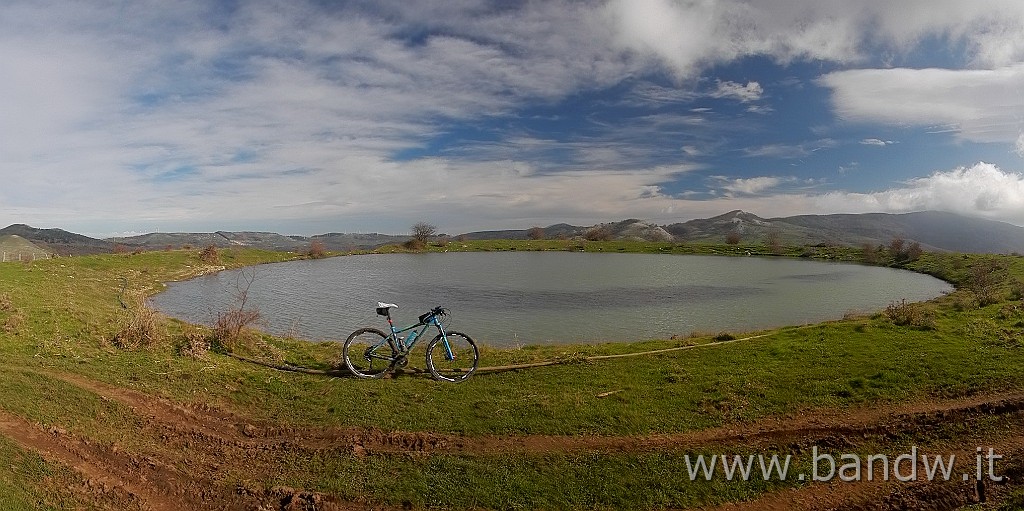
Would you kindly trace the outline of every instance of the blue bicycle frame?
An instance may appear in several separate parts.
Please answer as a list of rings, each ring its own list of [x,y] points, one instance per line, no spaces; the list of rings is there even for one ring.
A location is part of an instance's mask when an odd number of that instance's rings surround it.
[[[395,326],[389,313],[386,317],[390,327],[391,335],[387,338],[387,342],[391,343],[393,348],[400,353],[408,353],[422,337],[429,327],[433,326],[437,328],[442,338],[442,343],[445,349],[445,355],[447,360],[452,361],[455,359],[442,324],[437,318],[437,314],[431,314],[428,321],[419,323],[400,329]],[[398,335],[402,333],[412,331],[422,326],[410,342],[407,340],[409,336],[402,338]]]

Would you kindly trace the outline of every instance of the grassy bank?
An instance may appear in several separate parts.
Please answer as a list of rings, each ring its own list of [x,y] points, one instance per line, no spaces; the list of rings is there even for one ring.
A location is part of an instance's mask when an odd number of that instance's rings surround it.
[[[1018,373],[1024,365],[1024,315],[1017,280],[1024,278],[1024,258],[930,253],[915,261],[880,260],[946,278],[961,289],[926,304],[895,305],[887,312],[805,327],[782,328],[750,341],[630,358],[584,362],[586,356],[640,351],[712,342],[712,335],[624,344],[528,347],[512,350],[484,350],[483,364],[496,365],[558,359],[565,364],[528,370],[477,375],[463,385],[441,384],[414,374],[373,382],[276,371],[225,357],[225,349],[262,359],[328,369],[340,362],[337,343],[313,344],[250,332],[230,345],[214,343],[208,352],[187,349],[212,337],[211,331],[169,320],[156,320],[153,338],[124,343],[123,330],[137,312],[131,299],[157,291],[164,283],[221,269],[288,259],[283,253],[232,250],[221,252],[215,262],[201,262],[197,250],[82,257],[0,265],[0,349],[6,374],[0,386],[0,409],[13,416],[143,456],[174,457],[134,410],[46,374],[74,374],[197,407],[232,411],[256,423],[295,427],[369,427],[392,431],[519,437],[526,434],[611,436],[691,432],[721,426],[742,425],[824,409],[854,410],[896,403],[1024,389]],[[802,483],[691,483],[681,476],[685,454],[703,451],[688,449],[667,452],[494,454],[458,453],[415,456],[315,451],[268,471],[251,473],[243,466],[226,471],[221,482],[226,492],[241,480],[255,478],[259,484],[305,487],[351,499],[396,505],[517,508],[674,507],[748,498],[773,487]],[[488,241],[429,246],[429,250],[553,250],[738,255],[763,252],[763,247],[663,244],[634,242]],[[55,477],[76,477],[11,444],[2,444],[20,468],[0,481],[0,494],[21,495],[15,507],[75,507],[74,500],[52,483]],[[787,248],[785,256],[857,261],[862,255],[852,248]],[[920,441],[941,441],[943,434],[930,430]],[[981,424],[978,431],[1003,429],[1006,424]],[[457,490],[437,492],[441,482]]]

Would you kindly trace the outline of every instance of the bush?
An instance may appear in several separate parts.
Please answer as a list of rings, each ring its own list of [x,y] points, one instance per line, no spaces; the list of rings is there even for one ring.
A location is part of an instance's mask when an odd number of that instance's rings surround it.
[[[933,329],[935,326],[934,319],[930,313],[925,311],[919,304],[909,303],[904,299],[899,302],[893,302],[888,305],[884,312],[885,316],[896,325],[901,326],[911,326],[923,329]]]
[[[0,312],[7,312],[13,310],[13,303],[8,293],[0,294]]]
[[[179,355],[197,359],[204,359],[211,348],[210,342],[206,335],[198,329],[190,327],[183,332],[183,337],[177,345],[176,350]]]
[[[318,259],[325,258],[327,254],[324,244],[318,240],[313,240],[310,244],[310,246],[306,254],[309,258],[314,259]]]
[[[138,298],[134,303],[123,309],[116,322],[116,330],[111,340],[112,345],[122,349],[132,349],[154,345],[163,338],[163,334],[160,330],[159,314],[149,307],[142,298]]]
[[[740,243],[742,236],[739,231],[733,230],[726,235],[725,242],[730,245],[736,245]]]
[[[217,264],[220,262],[220,258],[218,250],[215,245],[209,245],[201,251],[199,255],[199,259],[203,262],[209,264]]]
[[[409,250],[422,250],[426,248],[426,242],[414,238],[407,241],[402,244],[403,247]]]
[[[879,254],[874,245],[869,243],[865,243],[862,247],[862,258],[863,262],[870,264],[877,264],[879,261]]]
[[[538,226],[534,226],[527,230],[527,235],[528,239],[535,240],[541,240],[545,238],[545,232],[544,228]]]
[[[247,308],[248,293],[256,277],[255,271],[238,273],[235,289],[235,306],[227,311],[219,313],[213,327],[211,346],[215,343],[217,348],[228,352],[232,351],[241,339],[248,328],[258,323],[262,316],[257,308]]]
[[[606,226],[598,226],[588,229],[584,235],[585,239],[589,241],[608,241],[612,239],[612,233]]]

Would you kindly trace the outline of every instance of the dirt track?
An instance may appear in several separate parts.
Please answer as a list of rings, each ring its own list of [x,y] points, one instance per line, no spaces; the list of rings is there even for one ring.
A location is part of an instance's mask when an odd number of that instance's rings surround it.
[[[269,480],[282,460],[324,450],[361,455],[371,453],[456,453],[635,452],[691,449],[712,446],[738,446],[798,452],[815,445],[852,449],[868,441],[886,441],[929,430],[946,423],[965,423],[997,415],[1018,425],[993,444],[1008,460],[1001,468],[1012,477],[1011,487],[1024,480],[1024,463],[1012,461],[1024,459],[1024,393],[871,408],[848,413],[816,411],[793,417],[685,433],[619,437],[591,436],[465,436],[424,433],[387,432],[368,428],[301,428],[255,423],[223,410],[184,407],[150,395],[69,374],[49,372],[45,374],[133,408],[143,423],[143,434],[158,440],[160,447],[151,455],[142,458],[53,427],[49,430],[9,414],[0,413],[0,432],[24,447],[78,471],[88,483],[74,490],[110,509],[368,509],[366,504],[289,488],[267,488],[237,481]],[[726,505],[719,509],[956,509],[978,498],[975,485],[956,481],[947,483],[817,483],[764,496],[754,502]],[[947,452],[973,459],[975,443],[948,443]],[[987,486],[989,500],[1006,493],[1008,486]]]

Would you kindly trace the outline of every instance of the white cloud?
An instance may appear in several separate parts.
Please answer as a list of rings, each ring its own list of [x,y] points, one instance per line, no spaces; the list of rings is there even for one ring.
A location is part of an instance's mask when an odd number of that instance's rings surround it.
[[[709,93],[710,97],[733,99],[746,103],[761,99],[764,90],[758,82],[752,81],[744,85],[737,82],[717,80],[715,89]]]
[[[883,140],[875,138],[868,138],[866,139],[862,139],[859,143],[862,145],[869,145],[880,146],[885,147],[883,146],[891,145],[895,143],[894,141]]]
[[[975,142],[993,142],[1014,143],[1024,127],[1024,102],[1020,93],[1024,88],[1024,63],[990,70],[908,69],[862,69],[833,72],[821,78],[819,83],[832,89],[832,102],[838,115],[852,121],[889,123],[895,125],[926,125],[947,124],[961,138]]]
[[[732,194],[738,194],[755,195],[778,186],[784,180],[778,177],[762,176],[763,177],[744,178],[740,178],[729,180],[722,178],[726,182],[720,187],[725,191]]]
[[[908,53],[924,40],[931,38],[949,41],[951,48],[961,42],[969,53],[970,60],[978,67],[1000,67],[1024,60],[1024,3],[1014,0],[997,0],[982,2],[966,2],[955,0],[906,0],[899,2],[853,2],[837,0],[781,0],[770,2],[744,2],[737,0],[693,2],[673,2],[669,0],[613,0],[606,6],[606,14],[611,22],[618,45],[659,60],[681,78],[692,77],[708,63],[726,62],[746,56],[767,56],[783,63],[799,60],[818,60],[847,63],[864,60],[866,47],[901,54]]]
[[[961,167],[948,171],[936,172],[929,176],[911,180],[903,187],[870,193],[831,192],[817,198],[820,207],[855,213],[866,212],[906,212],[926,210],[940,210],[972,215],[979,215],[1020,224],[1024,216],[1024,176],[1018,173],[1004,171],[992,164],[979,163],[969,167]]]

